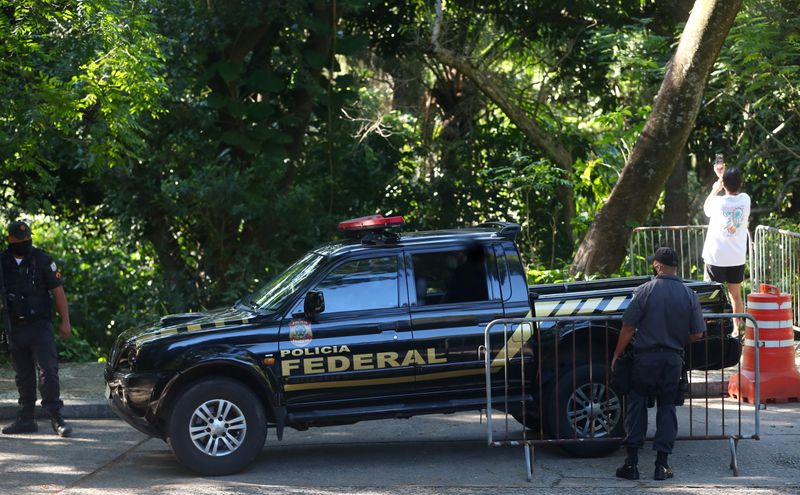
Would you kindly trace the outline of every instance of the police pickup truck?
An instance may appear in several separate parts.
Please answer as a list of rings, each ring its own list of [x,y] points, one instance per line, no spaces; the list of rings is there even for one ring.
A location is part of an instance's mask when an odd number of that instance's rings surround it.
[[[106,367],[107,397],[115,412],[138,430],[166,440],[180,462],[201,475],[231,474],[245,468],[263,449],[267,428],[273,428],[279,441],[286,426],[302,430],[315,426],[346,424],[366,420],[485,409],[484,330],[491,320],[529,316],[618,314],[626,308],[634,288],[650,277],[612,279],[529,287],[515,242],[519,225],[495,222],[467,229],[397,234],[403,218],[377,215],[343,222],[339,226],[344,238],[313,249],[268,284],[225,309],[210,312],[169,315],[151,326],[125,331],[118,337]],[[593,379],[585,366],[566,365],[544,381],[544,393],[529,385],[525,397],[528,411],[544,410],[544,415],[564,414],[563,419],[541,418],[554,437],[565,433],[552,430],[552,425],[580,429],[565,411],[539,407],[557,385],[563,398],[580,390],[596,390],[588,384],[606,381],[607,360],[595,365]],[[575,325],[560,330],[564,351],[578,352],[578,359],[606,359],[616,340],[616,328],[610,339],[574,337],[592,325]],[[705,312],[723,312],[729,307],[719,284],[685,281],[698,294]],[[536,335],[504,355],[529,362],[536,361]],[[600,455],[616,447],[605,442],[564,446],[576,455]],[[619,435],[622,428],[619,413],[600,431],[592,430],[591,435]],[[618,406],[621,402],[612,387],[594,401]],[[493,356],[505,351],[502,332],[492,346]],[[520,409],[507,411],[523,421]]]

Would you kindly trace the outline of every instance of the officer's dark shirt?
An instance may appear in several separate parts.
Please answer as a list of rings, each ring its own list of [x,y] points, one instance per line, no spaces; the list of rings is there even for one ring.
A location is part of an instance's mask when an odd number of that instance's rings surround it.
[[[697,294],[684,285],[679,277],[672,275],[659,275],[658,277],[634,289],[634,296],[623,316],[623,322],[634,325],[637,329],[634,349],[644,349],[656,347],[666,347],[677,350],[683,350],[687,342],[689,333],[701,333],[705,331],[705,324]]]
[[[45,319],[50,319],[50,306],[49,291],[62,285],[61,275],[51,257],[40,249],[32,248],[31,254],[23,259],[21,263],[17,264],[15,257],[8,249],[0,254],[0,261],[2,265],[6,294],[20,294],[28,297],[34,295],[39,297],[38,312],[38,318]],[[9,307],[15,303],[9,301]]]

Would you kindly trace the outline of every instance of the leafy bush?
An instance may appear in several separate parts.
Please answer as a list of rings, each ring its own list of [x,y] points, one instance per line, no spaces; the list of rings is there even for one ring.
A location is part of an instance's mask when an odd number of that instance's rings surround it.
[[[63,362],[86,362],[105,361],[105,357],[99,357],[96,349],[85,339],[81,337],[77,329],[73,328],[71,338],[67,340],[56,339],[59,360]]]

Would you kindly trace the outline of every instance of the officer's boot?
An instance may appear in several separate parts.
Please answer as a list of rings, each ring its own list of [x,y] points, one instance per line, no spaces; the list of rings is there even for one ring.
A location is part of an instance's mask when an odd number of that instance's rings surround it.
[[[627,447],[627,456],[624,465],[616,470],[616,477],[632,480],[638,480],[640,477],[638,469],[638,447]]]
[[[2,428],[2,434],[12,434],[33,433],[38,431],[38,426],[32,414],[30,415],[21,413],[14,422]]]
[[[672,469],[668,466],[668,453],[658,452],[657,454],[657,458],[655,463],[654,480],[665,480],[673,477],[673,473]]]
[[[51,424],[54,432],[58,434],[61,437],[67,437],[71,435],[72,431],[72,426],[67,425],[59,411],[51,414]]]

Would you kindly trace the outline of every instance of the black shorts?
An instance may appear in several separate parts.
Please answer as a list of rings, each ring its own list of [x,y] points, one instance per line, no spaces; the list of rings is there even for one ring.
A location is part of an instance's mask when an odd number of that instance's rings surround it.
[[[724,266],[724,267],[705,264],[705,271],[706,279],[716,282],[723,283],[731,283],[740,284],[744,279],[745,264],[734,266]]]

